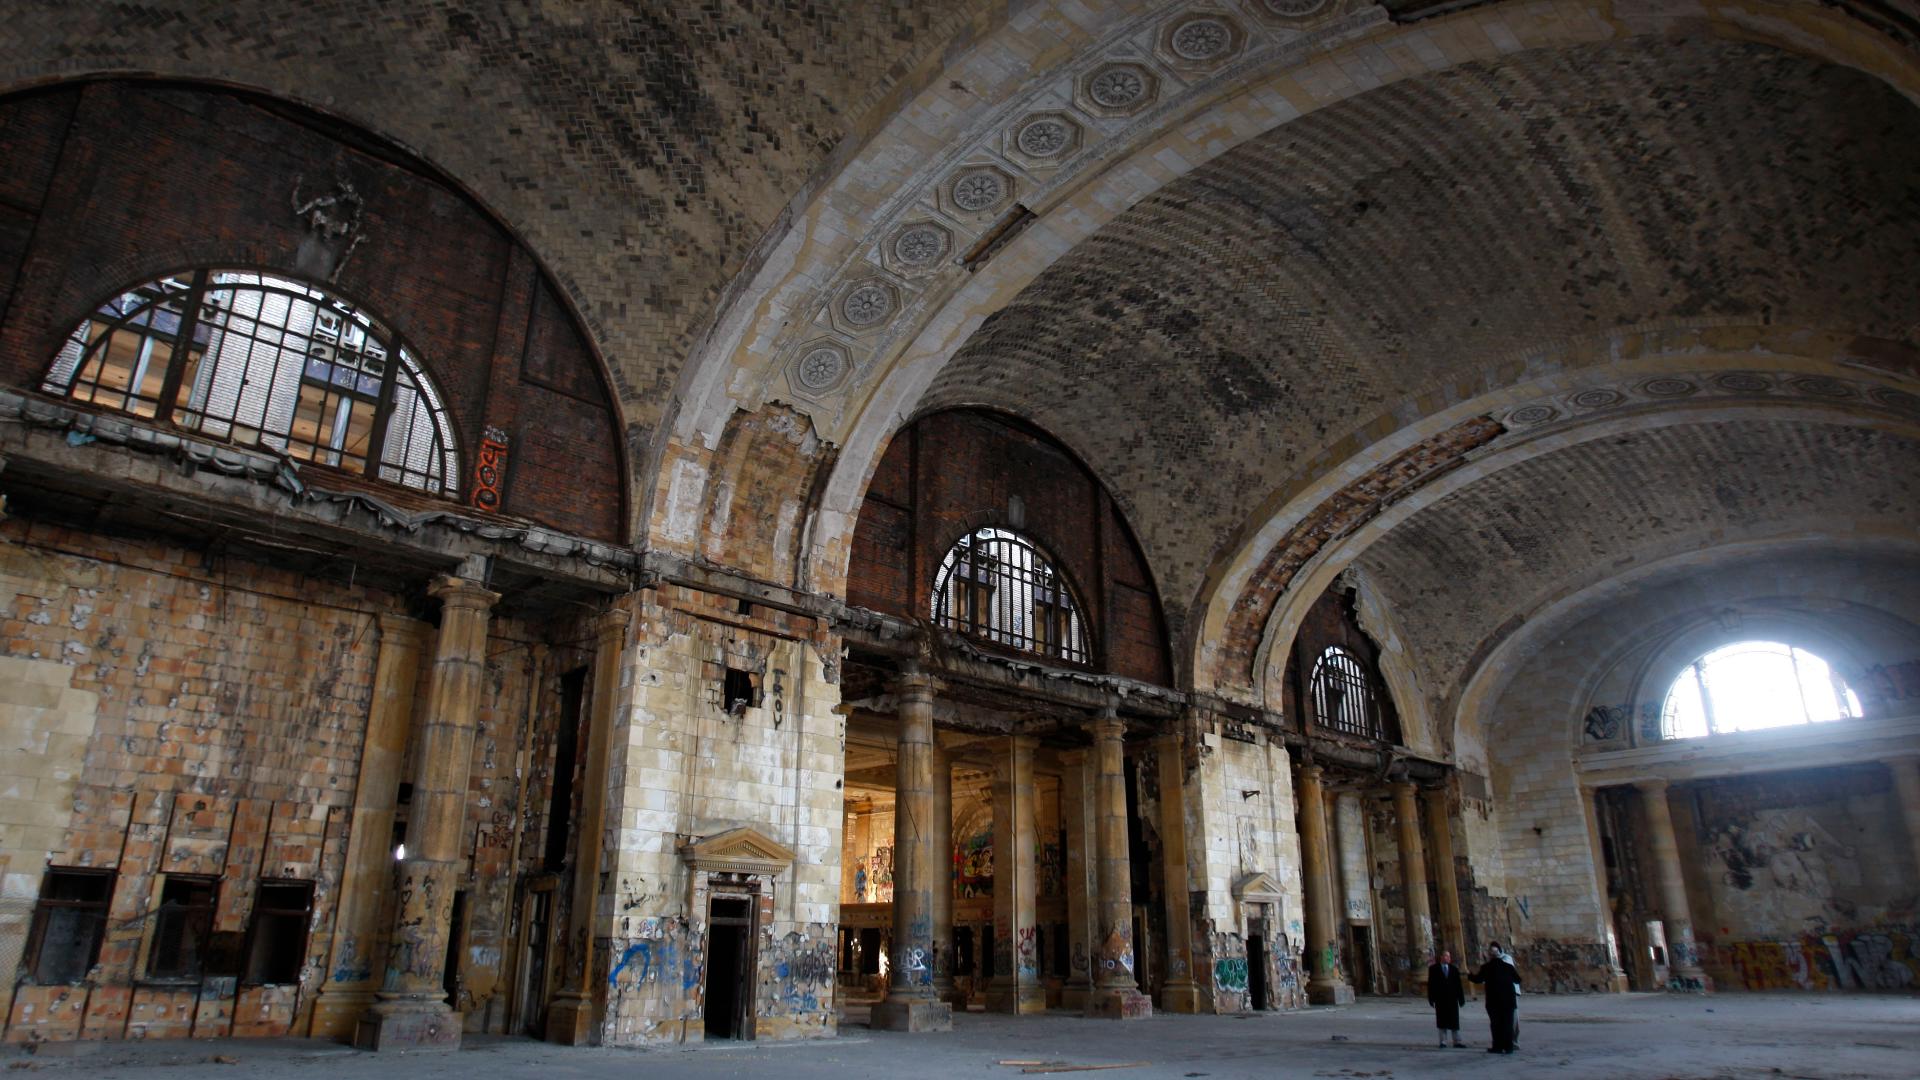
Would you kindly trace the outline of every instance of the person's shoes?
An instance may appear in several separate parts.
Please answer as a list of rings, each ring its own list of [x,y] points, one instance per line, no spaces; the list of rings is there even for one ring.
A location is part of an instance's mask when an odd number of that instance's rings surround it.
[[[1469,1045],[1459,1041],[1452,1042],[1452,1047],[1459,1048],[1464,1048]]]

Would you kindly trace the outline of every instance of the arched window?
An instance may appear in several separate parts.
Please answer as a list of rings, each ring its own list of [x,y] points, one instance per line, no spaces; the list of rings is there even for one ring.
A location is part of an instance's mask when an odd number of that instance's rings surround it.
[[[74,329],[50,368],[42,389],[78,401],[172,424],[203,435],[438,494],[451,494],[459,475],[455,442],[443,400],[407,347],[385,326],[356,305],[312,284],[249,271],[202,269],[145,283],[111,298]]]
[[[1337,646],[1328,646],[1316,661],[1310,680],[1310,689],[1317,725],[1323,728],[1373,739],[1386,738],[1380,711],[1367,668],[1354,654]]]
[[[961,538],[943,559],[933,590],[933,618],[939,625],[1001,644],[1075,662],[1088,662],[1089,652],[1078,608],[1065,580],[1034,544],[1010,530],[983,527]]]
[[[1679,675],[1668,692],[1663,710],[1663,731],[1666,738],[1677,739],[1860,717],[1860,700],[1824,659],[1797,647],[1771,641],[1749,641],[1721,647],[1698,658]]]

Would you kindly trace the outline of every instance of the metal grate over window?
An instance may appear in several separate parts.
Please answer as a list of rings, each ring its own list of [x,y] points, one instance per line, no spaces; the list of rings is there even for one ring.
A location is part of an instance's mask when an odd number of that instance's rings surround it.
[[[1083,664],[1091,658],[1079,611],[1065,580],[1033,543],[1011,531],[984,527],[961,538],[943,559],[933,589],[933,619],[942,626],[996,643]]]
[[[271,450],[299,460],[439,494],[448,494],[459,476],[455,440],[442,398],[407,347],[389,329],[358,306],[304,282],[242,270],[201,269],[146,283],[108,299],[74,329],[54,361],[41,388],[77,401],[175,425],[213,438]]]
[[[1313,669],[1310,686],[1317,725],[1323,728],[1372,739],[1385,739],[1385,734],[1378,706],[1366,668],[1355,655],[1337,646],[1330,646],[1324,650]]]

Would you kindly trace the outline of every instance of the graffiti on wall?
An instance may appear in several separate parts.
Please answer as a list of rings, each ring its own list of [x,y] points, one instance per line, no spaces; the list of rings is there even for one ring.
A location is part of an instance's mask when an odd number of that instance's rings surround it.
[[[964,898],[990,897],[992,893],[993,875],[993,839],[991,831],[982,831],[960,844],[956,853],[955,883],[957,897]]]
[[[891,846],[884,846],[876,849],[873,855],[855,860],[854,882],[856,902],[869,903],[890,903],[893,898],[893,852]]]
[[[1807,934],[1796,940],[1739,941],[1720,946],[1715,951],[1719,964],[1736,975],[1741,986],[1749,990],[1881,991],[1911,989],[1916,983],[1916,973],[1920,971],[1920,931],[1908,926]]]
[[[1041,898],[1056,898],[1065,896],[1065,858],[1063,845],[1059,843],[1042,843],[1037,845],[1036,858],[1037,895]]]
[[[769,932],[761,950],[757,1016],[770,1020],[780,1019],[803,1025],[825,1025],[831,1011],[836,961],[832,928],[821,924],[810,924],[803,929],[776,936]]]
[[[1612,968],[1608,944],[1604,942],[1572,942],[1544,940],[1514,945],[1512,950],[1524,989],[1533,992],[1568,993],[1605,992],[1612,987]]]

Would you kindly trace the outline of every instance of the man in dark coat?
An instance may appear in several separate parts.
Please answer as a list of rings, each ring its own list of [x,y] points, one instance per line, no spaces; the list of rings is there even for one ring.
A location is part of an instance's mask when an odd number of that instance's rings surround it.
[[[1491,945],[1488,958],[1478,972],[1470,976],[1471,980],[1486,987],[1485,1003],[1492,1033],[1492,1045],[1487,1052],[1511,1054],[1514,1050],[1515,1019],[1519,982],[1516,967],[1497,942]]]
[[[1436,1023],[1439,1030],[1439,1046],[1446,1048],[1450,1036],[1454,1048],[1466,1045],[1460,1040],[1460,1009],[1466,1000],[1462,978],[1458,967],[1452,964],[1450,952],[1442,949],[1436,962],[1429,967],[1427,997],[1436,1014]]]

